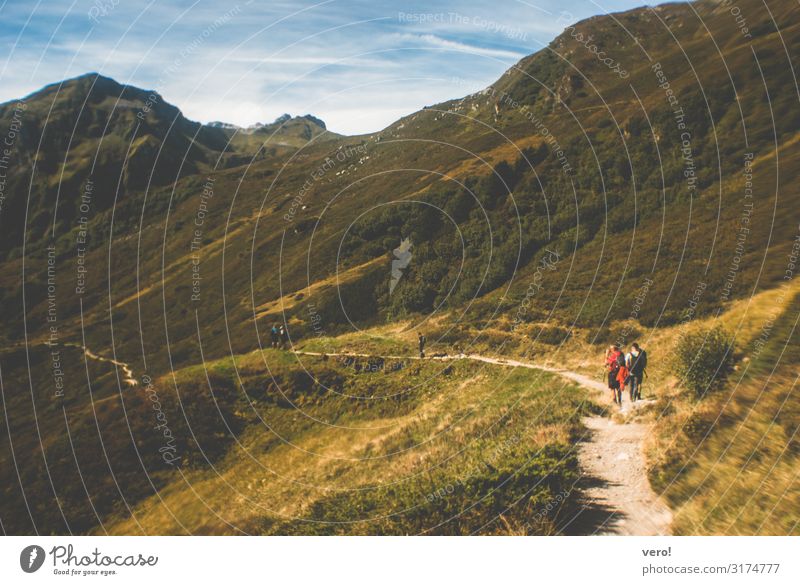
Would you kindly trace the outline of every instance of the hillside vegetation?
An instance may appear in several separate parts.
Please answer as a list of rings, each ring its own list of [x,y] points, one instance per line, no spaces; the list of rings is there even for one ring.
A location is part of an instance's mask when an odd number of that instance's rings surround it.
[[[43,505],[26,514],[24,495],[9,489],[4,495],[4,527],[11,532],[27,531],[31,521],[39,531],[149,534],[212,533],[285,534],[289,533],[386,534],[552,533],[578,509],[577,468],[573,444],[581,435],[580,416],[591,409],[584,390],[545,373],[462,362],[448,363],[376,358],[328,359],[266,350],[185,369],[122,395],[94,396],[90,406],[73,404],[63,413],[69,423],[69,444],[57,440],[45,449],[52,486],[41,464],[28,463],[22,483]],[[54,439],[66,430],[60,411],[39,413],[39,424]],[[47,496],[57,494],[63,515]],[[76,462],[89,482],[80,482]],[[11,436],[23,435],[15,426]]]

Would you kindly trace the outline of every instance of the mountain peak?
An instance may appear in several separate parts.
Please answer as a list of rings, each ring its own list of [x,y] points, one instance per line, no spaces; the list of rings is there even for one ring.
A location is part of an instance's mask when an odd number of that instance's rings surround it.
[[[310,114],[299,116],[291,116],[287,112],[278,117],[271,123],[264,124],[260,122],[244,127],[231,123],[220,121],[213,121],[206,124],[208,127],[231,130],[235,130],[241,133],[247,134],[259,131],[266,128],[271,129],[277,126],[285,126],[292,122],[307,122],[312,124],[323,130],[327,129],[324,121]]]
[[[22,98],[27,101],[48,96],[56,92],[60,93],[72,90],[83,92],[87,92],[91,90],[92,92],[109,94],[114,93],[118,94],[122,93],[127,86],[121,84],[112,78],[100,74],[96,72],[89,72],[75,77],[66,79],[46,85],[40,89],[33,92]]]
[[[310,114],[305,115],[300,117],[318,126],[323,129],[327,129],[324,121]]]

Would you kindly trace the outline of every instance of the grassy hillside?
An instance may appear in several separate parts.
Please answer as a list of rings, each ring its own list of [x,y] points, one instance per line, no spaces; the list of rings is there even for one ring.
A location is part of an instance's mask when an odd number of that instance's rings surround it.
[[[240,167],[188,176],[174,184],[119,196],[112,212],[93,200],[87,216],[92,287],[82,300],[94,346],[114,345],[134,360],[144,347],[159,372],[170,366],[160,349],[169,344],[174,365],[197,363],[195,308],[206,330],[207,356],[250,350],[263,335],[262,323],[279,317],[290,323],[295,340],[312,335],[310,314],[322,314],[328,335],[415,315],[445,312],[480,325],[498,314],[513,312],[513,299],[524,295],[541,259],[557,251],[564,267],[548,277],[535,306],[541,317],[552,313],[568,323],[600,327],[630,314],[634,296],[646,277],[654,280],[638,317],[650,324],[676,323],[687,299],[676,293],[706,283],[697,311],[707,315],[731,301],[779,283],[782,263],[763,260],[786,252],[797,230],[788,211],[795,207],[797,107],[790,64],[798,34],[791,4],[779,3],[771,10],[781,36],[763,6],[746,2],[754,26],[751,39],[742,38],[734,20],[714,3],[697,2],[591,19],[568,29],[546,49],[522,61],[487,91],[420,111],[374,135],[326,140],[314,135],[304,147]],[[59,310],[71,334],[76,330],[79,299],[73,293],[77,227],[70,223],[54,232],[60,275]],[[44,239],[31,238],[26,260],[26,309],[33,316],[44,312]],[[18,341],[21,329],[21,259],[11,260],[4,282],[4,316],[14,324],[5,335]],[[573,35],[593,32],[626,67],[628,78],[611,75]],[[414,258],[392,295],[388,293],[392,251],[404,237],[412,238]],[[370,262],[367,268],[337,287],[305,288]],[[682,110],[682,130],[660,84],[667,81]],[[293,295],[292,305],[263,314],[258,307]],[[742,216],[751,221],[741,254],[736,250]],[[745,200],[745,158],[757,195]],[[682,156],[682,134],[691,134],[690,168]],[[193,272],[199,267],[202,293],[193,301]],[[74,206],[81,192],[76,184],[63,195]],[[734,261],[738,272],[728,290],[725,281]],[[193,225],[199,213],[204,217],[199,235]],[[34,334],[43,321],[30,318]],[[102,190],[103,197],[114,201],[114,191]]]
[[[769,311],[763,318],[753,320],[761,326],[751,335],[738,335],[734,348],[744,356],[724,388],[701,401],[687,399],[686,393],[668,392],[661,399],[658,439],[653,448],[654,467],[652,477],[655,486],[662,491],[677,510],[675,529],[678,534],[758,534],[773,535],[800,534],[800,516],[798,512],[798,468],[800,453],[798,440],[797,377],[798,335],[797,324],[800,313],[800,299],[796,286],[786,290],[784,302],[767,299]],[[677,436],[673,431],[676,427],[682,430]],[[726,319],[730,330],[733,319]]]
[[[93,530],[102,533],[301,533],[450,534],[523,532],[537,535],[556,531],[559,520],[577,509],[577,493],[572,489],[578,475],[573,443],[581,435],[580,417],[589,407],[584,391],[547,374],[465,362],[447,363],[371,358],[341,359],[297,356],[276,350],[266,350],[185,369],[140,388],[69,404],[51,413],[40,413],[39,424],[48,429],[49,443],[44,451],[67,523],[52,506],[33,509],[29,518],[21,492],[9,485],[4,492],[2,516],[6,530],[52,532]],[[24,476],[25,493],[48,493],[48,478],[41,472]],[[77,466],[64,442],[69,438],[87,484],[76,481]],[[532,523],[530,518],[553,502],[539,520]],[[62,416],[71,423],[68,437]]]

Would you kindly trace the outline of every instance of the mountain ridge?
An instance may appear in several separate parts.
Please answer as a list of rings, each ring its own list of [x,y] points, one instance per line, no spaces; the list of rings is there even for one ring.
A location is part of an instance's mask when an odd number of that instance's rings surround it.
[[[0,112],[6,107],[15,105],[20,102],[27,102],[33,100],[40,100],[71,86],[85,86],[90,83],[93,88],[103,91],[106,96],[123,96],[127,91],[138,97],[142,97],[144,102],[151,97],[153,102],[161,102],[180,112],[184,116],[179,106],[165,101],[163,97],[157,90],[145,88],[120,82],[112,77],[93,71],[89,71],[80,75],[49,83],[34,91],[22,97],[12,99],[5,102],[0,102]],[[311,114],[295,116],[283,114],[270,123],[264,123],[258,122],[245,127],[222,121],[213,121],[206,123],[198,122],[186,119],[190,122],[214,128],[246,130],[250,131],[281,124],[296,119],[304,119],[326,129],[325,122]],[[88,98],[89,89],[83,90]]]

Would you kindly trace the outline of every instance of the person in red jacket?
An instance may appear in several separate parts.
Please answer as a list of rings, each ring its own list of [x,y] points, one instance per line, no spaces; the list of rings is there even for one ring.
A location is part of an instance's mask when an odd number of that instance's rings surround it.
[[[615,390],[615,402],[621,406],[622,402],[622,394],[626,386],[629,382],[630,372],[625,362],[624,356],[621,356],[620,363],[616,373],[617,387]]]
[[[607,372],[608,386],[612,391],[615,403],[617,403],[617,393],[619,390],[619,383],[617,379],[617,373],[619,369],[619,358],[623,355],[618,346],[616,345],[612,345],[606,350],[605,361],[605,367]]]

